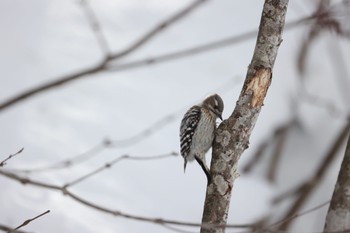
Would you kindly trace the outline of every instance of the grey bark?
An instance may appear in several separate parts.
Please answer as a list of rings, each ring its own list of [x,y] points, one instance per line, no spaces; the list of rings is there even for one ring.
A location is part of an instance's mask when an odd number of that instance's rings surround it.
[[[350,135],[349,137],[346,149],[344,156],[339,173],[337,181],[326,218],[325,226],[324,228],[324,232],[350,232]]]
[[[288,0],[266,0],[263,8],[257,40],[252,60],[249,66],[246,78],[241,93],[234,110],[230,117],[222,122],[218,128],[216,138],[213,144],[213,149],[211,165],[211,170],[212,182],[208,184],[207,189],[202,220],[201,233],[220,233],[225,232],[225,226],[227,222],[229,208],[234,179],[238,177],[237,168],[237,163],[244,150],[248,148],[249,144],[249,139],[256,122],[269,86],[271,82],[273,68],[279,46],[282,41],[282,32],[284,27],[286,14],[287,10]]]

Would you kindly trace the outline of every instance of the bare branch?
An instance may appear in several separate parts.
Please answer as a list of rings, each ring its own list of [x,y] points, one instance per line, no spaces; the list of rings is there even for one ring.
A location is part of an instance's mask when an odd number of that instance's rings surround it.
[[[61,161],[48,165],[45,166],[28,169],[9,169],[9,171],[18,172],[28,173],[41,172],[50,171],[60,169],[69,168],[81,163],[85,162],[93,157],[97,155],[109,146],[110,142],[108,139],[104,139],[102,142],[82,153],[74,156],[69,159],[65,159]]]
[[[17,231],[19,229],[27,225],[33,221],[51,212],[49,211],[51,210],[48,210],[40,214],[33,218],[25,220],[23,223],[14,229],[13,230],[9,230],[8,233],[13,233]]]
[[[30,89],[12,97],[0,103],[0,111],[4,110],[10,106],[15,104],[37,94],[48,90],[52,88],[60,86],[67,83],[84,77],[88,75],[94,74],[98,72],[106,69],[106,65],[110,62],[121,58],[126,56],[135,51],[139,48],[144,45],[161,32],[181,19],[186,16],[202,4],[208,0],[195,0],[184,8],[159,24],[148,32],[143,35],[142,37],[132,44],[127,48],[120,52],[112,54],[96,64],[92,66],[76,72],[72,74],[64,76],[48,82],[42,84],[36,87]]]
[[[90,5],[88,0],[80,0],[80,3],[82,7],[90,25],[93,31],[99,45],[101,49],[102,53],[105,57],[109,57],[111,52],[110,51],[107,40],[104,35],[101,28],[100,24],[95,13],[93,9]]]
[[[275,180],[278,167],[280,159],[281,158],[284,147],[287,140],[287,136],[290,129],[291,129],[295,122],[296,121],[292,120],[284,127],[280,127],[279,129],[275,131],[275,145],[271,158],[269,166],[267,169],[267,179],[272,182],[276,181]]]
[[[297,69],[301,75],[301,77],[304,77],[306,62],[307,56],[310,48],[311,48],[310,44],[311,45],[319,35],[321,31],[321,26],[317,23],[327,11],[326,10],[329,4],[329,0],[321,0],[314,14],[313,15],[315,19],[316,17],[316,22],[312,25],[306,39],[305,39],[300,48],[299,53],[297,57]]]
[[[67,83],[81,78],[91,74],[94,74],[105,69],[105,67],[108,61],[106,60],[102,60],[102,61],[90,67],[77,71],[72,74],[66,75],[45,83],[43,83],[35,87],[31,88],[5,100],[0,103],[0,111],[1,111],[28,98],[40,93]]]
[[[123,160],[132,160],[145,161],[162,159],[171,157],[176,156],[179,154],[175,152],[174,152],[166,154],[153,156],[133,156],[127,155],[119,156],[119,157],[92,171],[87,174],[72,181],[64,185],[65,188],[70,187],[77,184],[84,180],[101,172],[106,169],[110,168],[117,163]]]
[[[272,137],[268,137],[266,141],[265,139],[262,143],[261,142],[257,150],[253,155],[246,165],[242,168],[243,173],[248,173],[253,169],[255,165],[257,165],[262,158],[264,154],[264,153],[268,147],[272,142]]]
[[[13,157],[21,153],[24,149],[25,148],[21,148],[20,150],[15,153],[8,156],[7,158],[0,162],[0,167],[3,167],[5,165],[7,164],[5,163]]]

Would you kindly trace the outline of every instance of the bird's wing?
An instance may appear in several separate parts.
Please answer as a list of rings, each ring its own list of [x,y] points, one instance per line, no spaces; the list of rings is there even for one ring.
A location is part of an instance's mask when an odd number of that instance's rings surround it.
[[[201,110],[199,106],[193,106],[186,112],[182,120],[180,128],[180,141],[181,155],[185,158],[189,152],[190,151],[190,147],[195,130],[197,128],[200,118],[201,114]]]

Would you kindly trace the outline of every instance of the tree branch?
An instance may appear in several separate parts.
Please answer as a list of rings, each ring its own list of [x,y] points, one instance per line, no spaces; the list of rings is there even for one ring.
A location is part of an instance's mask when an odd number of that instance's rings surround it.
[[[35,95],[48,90],[52,88],[57,87],[70,82],[98,72],[106,69],[106,65],[110,62],[115,61],[130,54],[140,48],[152,39],[161,32],[181,19],[186,16],[202,4],[208,0],[195,0],[188,5],[183,9],[168,18],[146,33],[140,38],[128,47],[121,51],[110,55],[104,58],[103,60],[92,66],[76,72],[70,75],[67,75],[48,82],[23,92],[0,103],[0,111],[1,111],[17,103]]]
[[[24,149],[25,148],[21,148],[20,150],[15,153],[8,156],[7,158],[0,162],[0,167],[4,167],[2,166],[6,165],[6,162],[15,156],[21,153]]]
[[[221,123],[217,131],[216,139],[213,144],[213,151],[211,165],[211,171],[212,181],[208,186],[205,200],[202,223],[221,224],[226,224],[234,180],[238,175],[236,169],[238,161],[244,150],[248,148],[250,135],[254,127],[261,109],[266,94],[271,81],[273,68],[279,46],[282,41],[282,33],[284,25],[288,2],[288,0],[275,1],[273,0],[266,0],[264,5],[254,54],[251,63],[248,68],[247,76],[235,109],[229,118]],[[216,228],[210,229],[201,227],[201,233],[220,233],[225,232],[225,228]]]
[[[117,163],[122,161],[123,160],[137,160],[141,161],[154,160],[162,159],[171,157],[176,156],[179,154],[175,152],[174,152],[166,154],[153,156],[133,156],[127,155],[119,156],[113,160],[98,168],[74,180],[64,185],[65,188],[70,187],[95,175],[101,172],[106,169],[110,168]]]

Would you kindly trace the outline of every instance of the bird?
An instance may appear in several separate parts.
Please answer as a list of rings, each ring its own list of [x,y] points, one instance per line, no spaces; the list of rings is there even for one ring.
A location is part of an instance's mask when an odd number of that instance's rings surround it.
[[[222,98],[217,94],[213,94],[208,96],[199,104],[193,106],[187,110],[182,119],[180,127],[180,150],[181,154],[184,159],[184,172],[186,169],[187,162],[195,160],[197,161],[206,175],[209,184],[211,180],[210,174],[210,170],[206,164],[205,155],[212,145],[213,141],[215,137],[216,125],[216,121],[219,117],[222,121],[222,116],[224,105]]]

